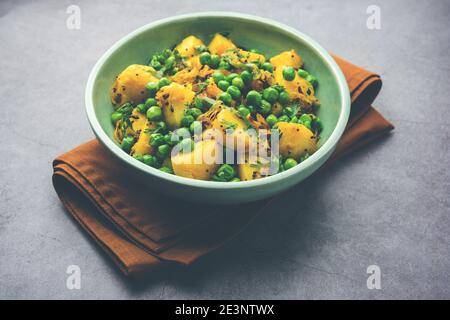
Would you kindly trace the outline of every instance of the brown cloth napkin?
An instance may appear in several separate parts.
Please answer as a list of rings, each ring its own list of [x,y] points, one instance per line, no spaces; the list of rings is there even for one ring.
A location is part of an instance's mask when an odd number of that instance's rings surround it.
[[[249,204],[232,206],[214,206],[187,204],[180,200],[167,198],[158,194],[135,181],[131,181],[129,176],[120,163],[112,157],[97,140],[92,140],[56,158],[53,163],[54,170],[53,179],[54,188],[68,211],[110,256],[125,274],[130,275],[152,270],[171,262],[183,265],[189,265],[200,257],[212,251],[243,230],[246,225],[261,212],[271,199]],[[334,56],[345,76],[351,92],[352,108],[350,120],[346,130],[328,164],[345,154],[392,130],[393,126],[378,113],[371,105],[381,88],[381,80],[379,76]]]

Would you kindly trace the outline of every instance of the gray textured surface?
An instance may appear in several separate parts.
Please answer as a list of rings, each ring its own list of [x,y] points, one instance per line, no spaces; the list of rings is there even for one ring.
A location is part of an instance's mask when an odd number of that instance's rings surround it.
[[[269,298],[450,298],[450,169],[450,117],[449,98],[450,6],[448,2],[376,1],[381,8],[382,30],[371,31],[366,28],[366,9],[373,1],[310,1],[177,1],[131,2],[124,7],[124,1],[55,1],[0,1],[0,67],[1,73],[0,162],[0,298]],[[232,10],[268,17],[288,24],[310,35],[331,51],[381,74],[384,80],[384,88],[374,105],[396,124],[396,130],[391,136],[360,151],[313,180],[308,190],[300,188],[293,190],[269,208],[258,221],[233,243],[184,272],[159,274],[156,279],[134,283],[122,276],[106,257],[66,214],[51,185],[51,162],[54,157],[93,137],[85,116],[83,106],[84,87],[89,72],[98,57],[114,42],[137,27],[160,18],[197,10]],[[82,290],[71,290],[65,288],[66,269],[69,264],[80,265],[82,273]],[[71,2],[80,5],[82,12],[81,30],[67,30],[65,10]],[[372,264],[380,265],[382,275],[382,290],[368,290],[366,286],[366,267]]]

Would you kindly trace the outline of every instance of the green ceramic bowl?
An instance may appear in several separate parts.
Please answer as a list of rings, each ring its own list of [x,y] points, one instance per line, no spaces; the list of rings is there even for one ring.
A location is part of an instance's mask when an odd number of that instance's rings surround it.
[[[130,33],[115,44],[98,60],[91,73],[88,80],[85,99],[88,118],[95,135],[111,153],[111,157],[119,159],[129,170],[130,175],[142,181],[152,190],[196,202],[219,203],[236,203],[247,202],[270,197],[299,183],[313,173],[329,158],[340,138],[348,121],[350,106],[349,90],[342,72],[327,52],[311,38],[286,25],[258,17],[228,12],[206,12],[179,16],[150,23]],[[192,34],[202,38],[207,44],[215,32],[229,32],[232,40],[238,45],[258,49],[269,57],[285,50],[295,49],[303,58],[306,68],[320,80],[317,95],[321,102],[319,114],[324,126],[318,151],[305,161],[291,169],[272,176],[257,180],[231,183],[194,180],[165,173],[141,163],[125,153],[113,139],[113,126],[110,120],[110,115],[113,109],[109,96],[111,86],[116,75],[129,65],[135,63],[146,64],[151,54],[172,47],[185,37]]]

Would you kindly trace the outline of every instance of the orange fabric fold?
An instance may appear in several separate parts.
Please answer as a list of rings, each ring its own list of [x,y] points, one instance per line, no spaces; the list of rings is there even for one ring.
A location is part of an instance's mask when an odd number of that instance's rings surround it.
[[[237,206],[214,206],[194,204],[188,204],[189,212],[186,211],[187,204],[179,200],[174,200],[148,190],[138,182],[131,179],[122,165],[106,151],[97,140],[92,140],[56,158],[53,163],[54,172],[53,177],[54,187],[62,202],[72,216],[113,260],[126,275],[139,274],[153,270],[171,263],[189,265],[202,256],[216,249],[243,230],[262,210],[271,199]],[[344,155],[366,144],[393,129],[392,124],[381,116],[371,105],[381,88],[381,80],[378,75],[338,58],[334,57],[346,77],[351,92],[352,106],[350,120],[345,132],[327,166]]]

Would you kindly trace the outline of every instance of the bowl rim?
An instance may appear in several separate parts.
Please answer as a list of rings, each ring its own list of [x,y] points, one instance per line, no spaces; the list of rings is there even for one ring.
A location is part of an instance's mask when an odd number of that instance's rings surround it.
[[[348,121],[350,112],[350,92],[345,78],[341,70],[328,52],[313,39],[292,27],[273,20],[252,15],[225,11],[208,11],[178,15],[158,20],[142,26],[127,34],[111,46],[97,61],[89,75],[85,91],[85,106],[88,120],[93,131],[102,144],[121,160],[145,174],[149,174],[169,182],[197,188],[226,190],[231,189],[244,189],[267,185],[283,180],[289,176],[298,174],[302,171],[305,171],[316,162],[330,154],[336,146],[343,133]],[[144,164],[125,153],[105,132],[95,114],[93,99],[93,91],[97,76],[104,64],[116,50],[131,39],[148,30],[157,26],[181,20],[195,19],[201,17],[224,18],[233,18],[266,24],[289,33],[294,36],[301,39],[309,45],[315,53],[321,57],[331,71],[337,81],[341,98],[341,108],[336,126],[327,141],[310,157],[293,168],[265,178],[248,181],[228,182],[222,182],[198,180],[165,173],[157,169]]]

